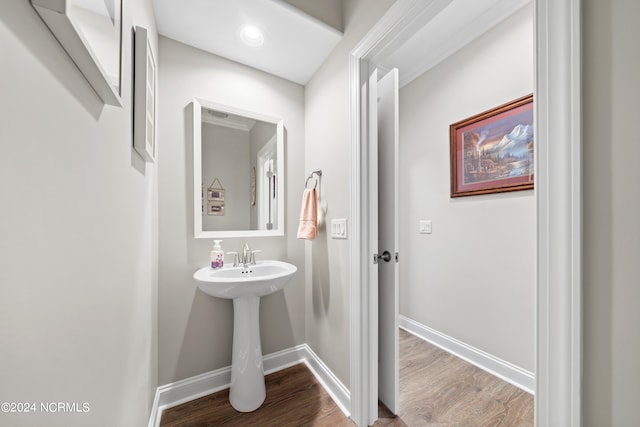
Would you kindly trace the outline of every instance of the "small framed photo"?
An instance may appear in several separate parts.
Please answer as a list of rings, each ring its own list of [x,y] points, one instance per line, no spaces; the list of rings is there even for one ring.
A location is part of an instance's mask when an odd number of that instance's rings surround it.
[[[209,200],[207,204],[207,213],[208,215],[219,216],[224,216],[225,214],[225,208],[224,201]]]
[[[207,199],[210,201],[224,201],[225,195],[225,190],[223,189],[209,188],[207,191]]]
[[[136,25],[135,32],[134,92],[134,149],[148,162],[155,162],[156,156],[156,78],[157,74],[156,67],[156,61],[148,39],[147,29]]]
[[[450,125],[451,197],[456,197],[534,189],[534,172],[533,95],[526,96]]]

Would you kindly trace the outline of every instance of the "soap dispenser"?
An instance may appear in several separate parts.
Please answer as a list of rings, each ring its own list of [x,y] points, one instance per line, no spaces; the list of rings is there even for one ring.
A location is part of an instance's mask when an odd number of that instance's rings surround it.
[[[213,248],[211,252],[211,269],[219,269],[223,267],[224,261],[224,253],[221,247],[222,240],[214,240],[214,244]]]

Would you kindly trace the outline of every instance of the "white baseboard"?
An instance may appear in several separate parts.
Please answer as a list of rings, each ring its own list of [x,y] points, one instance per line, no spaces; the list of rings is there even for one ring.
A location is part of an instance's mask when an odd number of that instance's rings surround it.
[[[408,332],[443,349],[444,350],[504,380],[529,393],[534,395],[535,383],[535,378],[534,374],[530,372],[512,364],[446,335],[406,317],[399,315],[399,326]]]
[[[333,373],[322,361],[315,353],[312,349],[305,344],[307,354],[304,361],[306,365],[333,400],[345,415],[346,417],[350,417],[350,392]]]
[[[148,427],[158,427],[164,410],[228,388],[230,384],[231,374],[231,365],[179,381],[161,386],[157,388],[149,420]],[[304,363],[341,410],[349,417],[350,397],[349,391],[313,351],[306,343],[298,346],[263,356],[263,367],[266,374],[273,373],[300,363]]]

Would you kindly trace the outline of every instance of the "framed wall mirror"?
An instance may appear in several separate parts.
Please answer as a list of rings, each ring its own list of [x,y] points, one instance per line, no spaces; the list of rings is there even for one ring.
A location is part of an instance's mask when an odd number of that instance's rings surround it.
[[[193,140],[194,202],[194,238],[273,236],[284,236],[284,127],[281,119],[204,100],[196,99],[188,106],[192,117],[191,132]]]
[[[121,106],[121,65],[122,31],[122,0],[30,0],[32,5],[71,58],[103,102],[110,105]]]

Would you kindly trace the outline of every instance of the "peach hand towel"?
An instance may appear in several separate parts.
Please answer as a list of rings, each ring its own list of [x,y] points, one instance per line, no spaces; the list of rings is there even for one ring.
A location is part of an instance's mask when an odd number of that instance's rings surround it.
[[[317,197],[316,188],[305,189],[303,194],[299,226],[296,238],[310,240],[315,240],[317,233]]]

